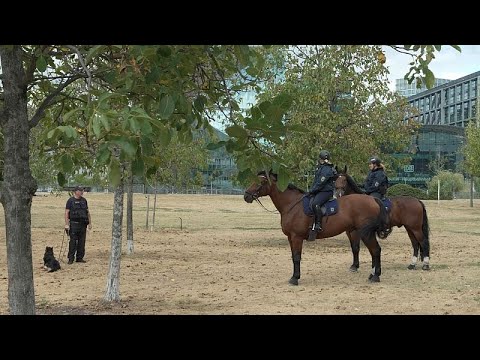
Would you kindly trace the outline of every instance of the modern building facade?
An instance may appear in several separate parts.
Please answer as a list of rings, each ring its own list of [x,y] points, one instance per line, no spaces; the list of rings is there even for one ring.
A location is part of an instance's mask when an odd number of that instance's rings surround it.
[[[415,80],[410,85],[407,80],[403,79],[396,79],[395,83],[396,93],[397,93],[405,97],[409,97],[428,90],[425,84],[421,88],[417,88]],[[435,87],[445,84],[452,80],[446,79],[435,79],[434,86]]]
[[[470,121],[476,121],[477,115],[477,106],[479,98],[479,91],[480,71],[451,81],[409,97],[408,101],[416,111],[406,119],[412,119],[422,125],[420,131],[413,139],[411,152],[407,154],[399,154],[395,156],[412,156],[412,163],[397,171],[397,177],[390,177],[391,183],[404,183],[416,186],[425,187],[425,182],[430,180],[433,175],[433,169],[431,164],[434,160],[442,163],[445,169],[455,172],[459,172],[459,166],[463,159],[461,148],[464,144],[465,128]]]

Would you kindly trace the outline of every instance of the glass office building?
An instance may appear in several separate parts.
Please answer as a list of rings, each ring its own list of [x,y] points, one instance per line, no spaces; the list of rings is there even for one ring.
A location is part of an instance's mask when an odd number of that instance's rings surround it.
[[[411,152],[407,154],[397,154],[397,156],[412,156],[412,163],[397,171],[397,176],[390,178],[392,183],[406,183],[414,186],[425,187],[425,182],[430,180],[433,175],[430,163],[434,161],[439,161],[444,164],[444,168],[459,173],[459,166],[463,159],[460,148],[464,145],[465,128],[470,121],[476,121],[477,115],[478,91],[478,85],[480,78],[480,71],[479,71],[458,79],[408,97],[408,101],[417,111],[409,117],[423,126],[413,140]]]
[[[421,88],[417,88],[416,81],[412,81],[410,85],[407,80],[403,79],[396,79],[395,84],[396,93],[405,97],[409,97],[425,91],[428,89],[424,84]],[[435,79],[434,86],[435,87],[442,85],[452,80],[446,79]]]

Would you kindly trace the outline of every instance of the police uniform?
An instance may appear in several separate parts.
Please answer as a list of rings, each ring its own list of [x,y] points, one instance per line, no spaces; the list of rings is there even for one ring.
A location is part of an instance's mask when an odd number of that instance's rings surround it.
[[[83,197],[77,198],[73,196],[67,200],[66,207],[69,211],[70,228],[69,232],[70,236],[68,256],[69,262],[71,264],[76,256],[76,262],[84,262],[83,258],[85,253],[86,228],[89,223],[88,208],[88,201]]]
[[[366,194],[376,197],[380,199],[384,198],[388,185],[388,179],[382,166],[377,168],[373,169],[369,172],[364,186]]]

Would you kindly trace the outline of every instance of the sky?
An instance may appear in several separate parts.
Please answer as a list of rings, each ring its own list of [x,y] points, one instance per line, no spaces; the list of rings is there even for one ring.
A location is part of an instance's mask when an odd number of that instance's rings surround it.
[[[430,64],[429,67],[437,78],[454,80],[480,70],[480,45],[459,45],[463,51],[459,52],[449,45],[442,45],[441,51],[435,53],[435,57]],[[395,91],[395,79],[402,79],[409,70],[410,67],[411,57],[407,55],[399,53],[389,47],[385,46],[384,49],[386,57],[386,65],[390,72],[389,78],[390,82],[389,86],[390,90]]]

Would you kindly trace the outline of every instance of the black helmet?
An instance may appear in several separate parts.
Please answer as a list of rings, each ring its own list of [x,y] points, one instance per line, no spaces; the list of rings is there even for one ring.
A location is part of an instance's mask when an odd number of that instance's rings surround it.
[[[321,150],[319,156],[319,158],[323,160],[330,159],[330,153],[326,150]]]
[[[381,161],[378,157],[374,156],[372,156],[369,161],[369,162],[378,166],[380,165]]]

